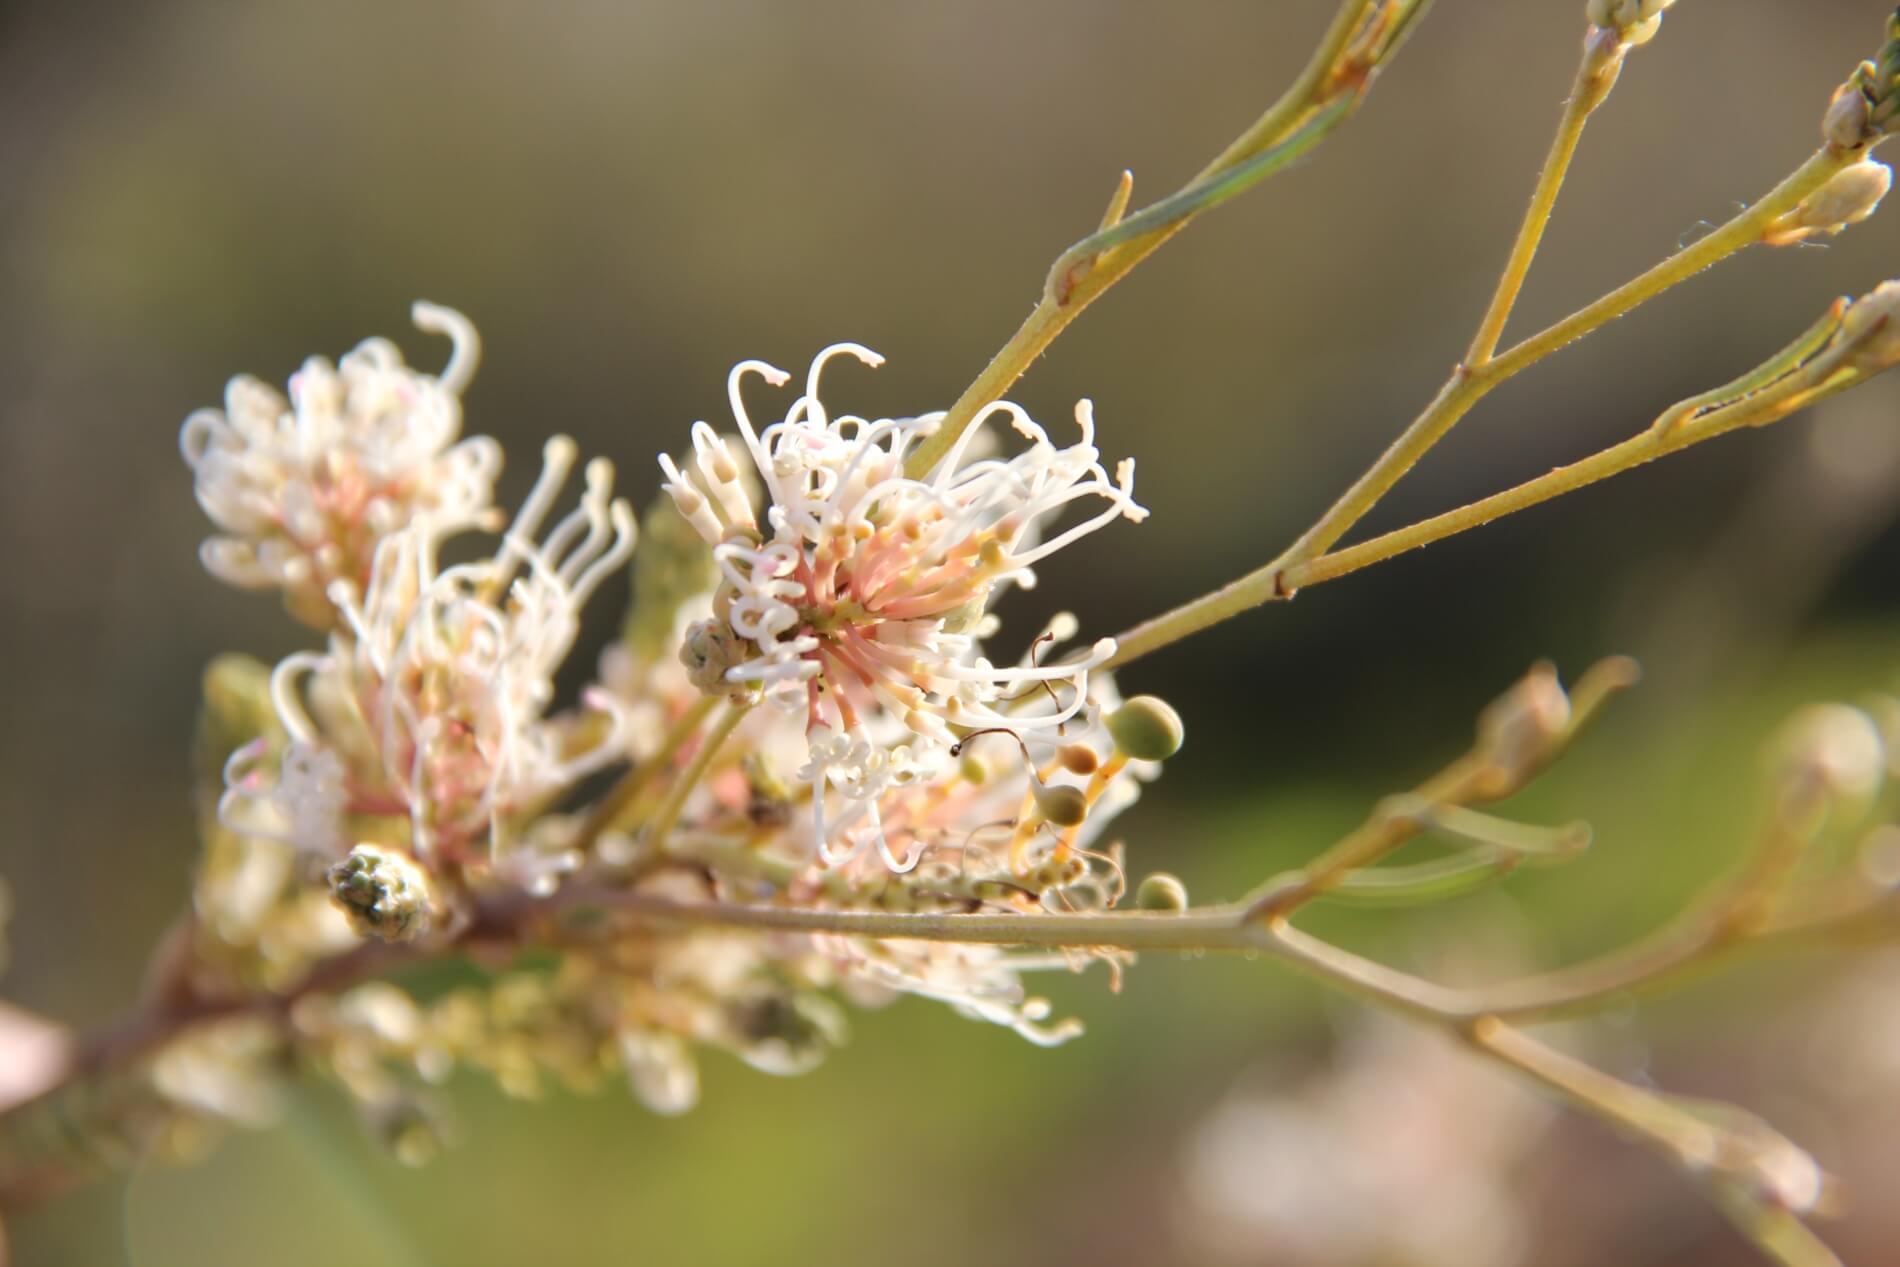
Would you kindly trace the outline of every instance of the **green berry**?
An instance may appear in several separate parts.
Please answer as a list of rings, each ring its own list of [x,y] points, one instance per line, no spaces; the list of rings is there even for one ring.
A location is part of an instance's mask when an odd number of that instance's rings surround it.
[[[1162,761],[1174,755],[1184,743],[1184,724],[1176,711],[1164,701],[1154,696],[1145,695],[1130,699],[1108,717],[1107,727],[1118,749],[1128,758],[1146,761]]]

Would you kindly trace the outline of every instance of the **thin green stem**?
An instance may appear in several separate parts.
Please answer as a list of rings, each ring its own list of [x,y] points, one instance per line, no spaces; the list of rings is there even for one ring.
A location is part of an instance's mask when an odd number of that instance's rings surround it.
[[[1825,149],[1815,154],[1764,198],[1723,226],[1592,304],[1477,367],[1460,365],[1430,404],[1363,475],[1317,521],[1277,558],[1212,592],[1134,627],[1117,639],[1118,649],[1109,666],[1122,665],[1266,602],[1290,596],[1302,585],[1342,573],[1305,565],[1320,558],[1390,490],[1485,395],[1521,370],[1760,239],[1767,226],[1828,180],[1851,159],[1839,151]],[[1676,442],[1642,460],[1685,446]],[[1334,557],[1357,557],[1344,550]]]
[[[1718,886],[1664,929],[1640,942],[1560,970],[1469,993],[1455,1012],[1460,1015],[1543,1021],[1595,1007],[1640,987],[1652,986],[1704,965],[1768,930],[1789,875],[1814,843],[1823,823],[1826,792],[1822,778],[1813,771],[1796,769],[1779,790],[1773,814],[1731,880]]]
[[[1294,128],[1317,100],[1321,99],[1356,34],[1363,28],[1379,0],[1343,0],[1325,32],[1296,79],[1260,117],[1197,174],[1196,181],[1208,179],[1278,142]]]
[[[1592,28],[1587,36],[1581,60],[1555,136],[1499,282],[1466,355],[1466,364],[1476,366],[1487,362],[1493,354],[1530,269],[1589,117],[1606,100],[1620,73],[1625,51],[1614,32]]]
[[[984,407],[998,399],[1082,311],[1199,214],[1290,162],[1352,113],[1380,65],[1424,8],[1425,0],[1344,0],[1320,43],[1298,78],[1265,113],[1176,195],[1123,220],[1128,194],[1121,183],[1097,233],[1065,251],[1049,271],[1040,300],[1018,329],[951,406],[937,428],[906,460],[906,474],[920,479],[941,460]],[[1298,144],[1275,152],[1297,137]]]
[[[1720,1151],[1721,1131],[1654,1093],[1626,1083],[1544,1043],[1494,1017],[1481,1017],[1463,1030],[1471,1047],[1526,1075],[1574,1106],[1635,1134],[1673,1157],[1679,1164],[1696,1171],[1707,1167]]]
[[[699,785],[733,732],[748,713],[750,705],[727,701],[720,717],[684,769],[668,789],[666,796],[645,829],[645,839],[649,853],[656,858],[664,853],[668,837],[678,819],[691,792]]]
[[[1671,426],[1665,424],[1678,412],[1672,409],[1643,432],[1591,456],[1465,506],[1285,569],[1285,583],[1292,589],[1335,579],[1405,552],[1453,536],[1743,427],[1768,425],[1862,380],[1862,375],[1850,374],[1818,386],[1791,377],[1783,386],[1767,390]]]
[[[1418,786],[1401,807],[1383,803],[1368,817],[1367,821],[1296,872],[1266,881],[1242,901],[1255,918],[1270,919],[1285,916],[1305,903],[1335,887],[1347,877],[1366,868],[1412,841],[1429,823],[1429,818],[1412,806],[1464,805],[1500,788],[1498,768],[1474,754],[1461,759]]]
[[[1216,173],[1199,178],[1194,183],[1124,219],[1119,214],[1090,237],[1066,250],[1052,266],[1046,282],[1049,297],[1059,304],[1066,304],[1080,278],[1106,253],[1178,225],[1240,193],[1304,156],[1349,113],[1356,99],[1342,95],[1308,115],[1285,139]]]
[[[1181,913],[1122,910],[1052,914],[987,914],[839,910],[713,902],[684,902],[614,886],[570,886],[556,898],[562,908],[595,908],[639,916],[642,922],[662,926],[712,926],[866,936],[871,938],[1054,948],[1104,947],[1134,951],[1185,950],[1236,951],[1265,949],[1269,940],[1236,904],[1209,906]]]
[[[1609,699],[1635,682],[1635,666],[1624,657],[1611,657],[1590,667],[1568,693],[1568,718],[1533,751],[1502,754],[1489,750],[1485,739],[1406,795],[1389,799],[1376,808],[1366,821],[1297,871],[1269,879],[1246,895],[1239,904],[1252,920],[1283,920],[1303,904],[1336,888],[1354,874],[1377,874],[1365,870],[1405,845],[1446,811],[1500,800],[1522,789],[1567,750],[1577,737],[1596,720]],[[1531,688],[1539,675],[1553,672],[1541,666],[1512,690],[1518,692]],[[1510,694],[1493,707],[1509,706]]]
[[[1760,243],[1774,221],[1798,205],[1862,154],[1823,147],[1761,199],[1723,225],[1602,298],[1498,355],[1490,367],[1499,382],[1743,249]]]
[[[591,810],[578,835],[575,847],[584,853],[606,832],[616,827],[661,770],[669,767],[680,749],[701,727],[718,701],[712,696],[702,696],[693,703],[668,731],[657,750],[649,758],[630,769],[617,781]]]
[[[1714,1184],[1727,1212],[1749,1239],[1780,1262],[1796,1267],[1839,1263],[1822,1242],[1787,1208],[1760,1190],[1768,1154],[1793,1147],[1758,1122],[1754,1130],[1709,1120],[1669,1096],[1621,1080],[1526,1033],[1496,1015],[1464,1013],[1458,993],[1362,958],[1278,922],[1270,929],[1275,948],[1286,960],[1324,982],[1457,1038],[1474,1051],[1527,1078],[1575,1110],[1625,1131],[1667,1157],[1686,1173]]]
[[[1819,151],[1754,206],[1626,284],[1543,331],[1529,337],[1480,367],[1460,366],[1432,404],[1356,483],[1282,556],[1281,569],[1320,555],[1333,545],[1485,395],[1518,372],[1749,245],[1759,242],[1768,225],[1830,179],[1848,160],[1834,150]]]

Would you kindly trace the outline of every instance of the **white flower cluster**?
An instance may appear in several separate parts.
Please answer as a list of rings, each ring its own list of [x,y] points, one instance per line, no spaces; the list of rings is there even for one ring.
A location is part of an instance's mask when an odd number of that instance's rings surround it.
[[[632,553],[636,527],[628,504],[611,498],[612,467],[602,459],[588,465],[579,507],[542,532],[577,456],[573,441],[559,437],[545,447],[544,471],[492,557],[450,566],[438,564],[440,543],[454,533],[498,523],[490,497],[500,449],[486,437],[444,448],[460,429],[458,391],[473,370],[478,339],[465,317],[419,303],[417,324],[453,335],[457,353],[440,381],[405,369],[393,345],[371,339],[334,370],[314,359],[291,382],[297,410],[271,418],[264,388],[244,378],[233,383],[231,416],[196,413],[185,424],[182,444],[208,510],[232,535],[207,544],[207,567],[223,580],[285,586],[299,610],[316,611],[315,585],[331,632],[328,650],[289,655],[272,674],[271,698],[290,743],[274,771],[261,768],[262,744],[243,747],[231,758],[224,815],[235,830],[284,840],[307,852],[334,859],[346,850],[349,814],[404,815],[410,827],[404,846],[418,857],[462,859],[484,837],[492,854],[504,851],[508,814],[558,792],[624,751],[611,710],[603,732],[576,746],[572,727],[548,721],[553,675],[572,647],[584,602]]]
[[[546,446],[543,472],[494,557],[445,568],[437,567],[438,528],[428,517],[380,543],[367,590],[359,597],[346,581],[333,584],[331,595],[350,629],[314,669],[339,675],[371,736],[388,787],[404,800],[412,820],[412,847],[425,857],[441,837],[460,843],[487,833],[494,848],[503,843],[503,813],[572,783],[617,757],[622,745],[610,733],[573,756],[564,752],[565,734],[541,720],[553,696],[552,677],[573,646],[582,607],[605,578],[628,561],[636,533],[628,503],[610,498],[612,468],[604,459],[588,464],[581,504],[537,542],[537,535],[577,455],[572,441],[559,436]],[[315,736],[290,708],[285,721],[293,736],[308,743]]]
[[[205,541],[200,557],[211,574],[237,587],[282,589],[294,615],[323,629],[332,622],[327,590],[338,579],[364,584],[378,540],[425,514],[446,532],[483,523],[502,458],[498,444],[486,437],[458,441],[462,423],[460,396],[480,360],[476,330],[462,314],[421,301],[412,310],[418,328],[448,335],[454,346],[449,363],[439,378],[410,369],[393,343],[379,337],[366,340],[335,364],[313,356],[290,378],[288,398],[250,375],[230,380],[224,409],[193,412],[181,429],[180,450],[194,474],[196,497],[223,534]]]
[[[1121,701],[1103,665],[1113,641],[1058,664],[1047,649],[1076,637],[1074,617],[1057,616],[1015,663],[993,664],[977,643],[995,627],[990,601],[1055,551],[1117,518],[1142,519],[1126,461],[1111,478],[1098,456],[1087,402],[1066,447],[1007,402],[989,406],[921,479],[904,462],[942,420],[831,417],[817,396],[823,366],[840,354],[878,363],[854,343],[821,352],[786,417],[755,432],[738,394],[745,376],[787,377],[754,361],[737,367],[728,387],[765,510],[728,442],[698,423],[689,472],[663,458],[674,509],[658,510],[632,617],[577,712],[551,715],[554,676],[574,646],[583,605],[634,553],[636,523],[604,460],[587,464],[577,506],[555,510],[579,456],[564,436],[546,445],[542,474],[508,525],[490,500],[501,453],[490,439],[459,440],[459,392],[474,364],[475,332],[460,315],[419,304],[418,323],[452,333],[458,352],[439,380],[405,368],[393,346],[372,339],[333,369],[313,359],[291,383],[292,408],[239,379],[228,414],[193,414],[182,441],[203,501],[222,531],[205,553],[213,574],[242,585],[278,585],[328,641],[226,683],[229,754],[210,832],[231,847],[199,894],[236,952],[289,928],[282,973],[305,971],[320,932],[412,940],[454,930],[493,888],[544,898],[576,871],[682,902],[783,902],[816,910],[1047,912],[1113,907],[1125,890],[1118,846],[1097,843],[1116,814],[1180,742],[1180,720],[1156,700]],[[523,1087],[537,1066],[584,1078],[612,1048],[648,1101],[674,1112],[693,1100],[692,1047],[720,1046],[773,1073],[807,1068],[841,1037],[830,992],[863,1004],[915,993],[1047,1044],[1080,1032],[1024,987],[1023,974],[1117,955],[1027,956],[1000,947],[814,934],[639,935],[566,956],[558,980],[516,984],[443,1011],[441,1045]],[[561,812],[564,794],[607,764],[632,759],[638,795],[611,811]],[[701,691],[789,702],[711,727]],[[500,534],[489,557],[445,562],[444,541],[473,527]],[[1003,420],[1020,442],[1013,454],[979,452],[985,424]],[[318,873],[333,921],[311,933],[303,907]],[[1085,499],[1101,506],[1054,536],[1048,522]],[[357,1089],[380,1106],[400,1099],[373,1077]],[[334,1042],[367,1032],[338,1016]],[[410,1044],[379,1030],[371,1047]]]
[[[818,393],[826,362],[843,354],[875,367],[882,358],[857,344],[841,343],[821,351],[808,370],[804,391],[781,420],[756,431],[740,394],[749,372],[782,386],[790,376],[760,361],[741,362],[730,375],[729,396],[738,429],[768,498],[762,525],[729,444],[701,422],[692,429],[694,453],[685,468],[663,456],[666,486],[682,514],[714,549],[723,575],[713,622],[690,646],[729,686],[757,689],[803,713],[813,742],[803,776],[813,787],[821,846],[849,853],[873,841],[898,866],[876,821],[878,796],[928,770],[936,755],[973,730],[1007,729],[1024,743],[1055,744],[1086,704],[1088,672],[1114,654],[1113,640],[1101,640],[1080,658],[1052,665],[1038,663],[1039,637],[1022,663],[1000,668],[983,655],[977,640],[995,629],[987,607],[1000,586],[1034,584],[1034,564],[1117,518],[1145,518],[1132,495],[1133,462],[1125,459],[1111,477],[1100,461],[1089,402],[1077,404],[1077,441],[1061,447],[1017,405],[999,401],[985,408],[923,479],[905,474],[905,459],[944,416],[876,420],[829,414]],[[971,458],[977,436],[1000,418],[1028,445],[1012,457]],[[1085,498],[1107,503],[1099,512],[1046,541],[1040,536],[1045,522]],[[825,793],[836,790],[852,805],[826,829]],[[857,818],[870,818],[870,832],[846,841],[839,833]],[[1052,708],[1018,708],[1031,695],[1055,701]]]

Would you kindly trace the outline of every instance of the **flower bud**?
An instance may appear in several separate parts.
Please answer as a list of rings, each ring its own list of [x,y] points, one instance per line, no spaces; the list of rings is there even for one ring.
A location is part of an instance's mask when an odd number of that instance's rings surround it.
[[[1088,865],[1084,858],[1073,851],[1059,856],[1052,854],[1022,878],[1024,883],[1038,892],[1046,893],[1052,890],[1066,889],[1085,877],[1088,871]]]
[[[1871,124],[1871,105],[1867,97],[1856,84],[1850,82],[1839,86],[1831,99],[1822,121],[1822,135],[1828,144],[1843,150],[1859,148],[1877,135]]]
[[[1095,750],[1082,742],[1061,747],[1056,754],[1057,759],[1063,768],[1076,775],[1085,776],[1093,774],[1100,764],[1100,759]]]
[[[417,521],[434,521],[446,531],[486,524],[492,515],[492,486],[501,465],[501,448],[490,438],[461,439],[462,394],[480,359],[480,341],[472,324],[458,312],[421,302],[411,312],[418,329],[448,336],[454,349],[440,374],[426,374],[407,366],[396,346],[382,338],[367,339],[336,363],[314,356],[290,379],[287,396],[246,375],[229,382],[224,407],[197,410],[182,425],[179,441],[200,504],[219,532],[201,547],[201,561],[215,577],[239,588],[280,590],[295,617],[323,630],[338,624],[330,590],[333,582],[361,583],[372,568],[376,541]]]
[[[1837,234],[1849,225],[1868,218],[1876,209],[1892,184],[1892,172],[1885,164],[1869,158],[1863,158],[1841,170],[1794,208],[1772,222],[1764,234],[1764,243],[1775,246],[1794,244],[1821,234]]]
[[[1034,784],[1032,788],[1032,795],[1038,810],[1044,819],[1058,827],[1072,827],[1084,822],[1088,811],[1087,799],[1082,789],[1069,785],[1048,785]]]
[[[1659,29],[1663,11],[1673,4],[1675,0],[1588,0],[1585,17],[1595,27],[1614,31],[1626,46],[1637,46],[1648,42]]]
[[[1823,136],[1830,145],[1842,149],[1858,148],[1900,128],[1900,12],[1887,18],[1884,43],[1872,59],[1862,61],[1831,99],[1822,123]]]
[[[218,655],[207,667],[203,679],[204,720],[207,726],[221,741],[218,746],[228,752],[257,737],[281,729],[269,697],[271,666],[249,656],[235,653]]]
[[[1550,665],[1541,663],[1481,713],[1478,722],[1478,750],[1512,781],[1525,777],[1539,763],[1570,722],[1571,702]]]
[[[1885,744],[1873,720],[1862,710],[1840,704],[1818,704],[1802,710],[1789,721],[1783,731],[1780,748],[1781,762],[1788,776],[1813,778],[1831,795],[1852,803],[1869,799],[1884,780],[1886,765]]]
[[[756,653],[751,643],[738,635],[726,621],[714,618],[696,622],[688,628],[679,652],[680,661],[688,670],[692,684],[707,695],[733,695],[746,693],[746,686],[729,682],[726,675],[729,670],[750,660]]]
[[[1145,695],[1128,700],[1108,717],[1106,724],[1118,750],[1128,758],[1146,761],[1163,761],[1174,755],[1184,743],[1184,724],[1176,711],[1164,701],[1155,696]]]
[[[360,843],[327,873],[333,899],[341,906],[359,933],[392,942],[410,941],[432,929],[438,913],[433,884],[428,874],[408,855],[367,843]]]
[[[1844,315],[1837,341],[1852,346],[1847,363],[1866,373],[1877,373],[1900,360],[1900,281],[1889,280],[1853,302]]]
[[[1183,883],[1174,875],[1162,871],[1147,875],[1140,883],[1136,893],[1136,905],[1143,910],[1176,912],[1184,910],[1189,906],[1188,893]]]

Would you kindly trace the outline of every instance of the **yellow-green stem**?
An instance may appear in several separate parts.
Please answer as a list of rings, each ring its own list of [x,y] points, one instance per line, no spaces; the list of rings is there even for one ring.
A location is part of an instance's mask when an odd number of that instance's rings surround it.
[[[1588,119],[1608,96],[1621,70],[1623,51],[1613,32],[1592,28],[1586,37],[1581,63],[1549,152],[1533,192],[1532,198],[1493,296],[1466,355],[1467,365],[1479,366],[1491,358],[1523,286]]]
[[[668,836],[679,817],[690,794],[705,776],[727,740],[749,711],[749,705],[730,702],[725,705],[722,715],[670,788],[645,833],[649,852],[654,856],[663,853]]]
[[[939,426],[907,459],[906,472],[919,479],[936,465],[983,408],[1000,398],[1080,312],[1195,218],[1190,215],[1104,251],[1066,293],[1058,297],[1049,287],[1020,327],[949,409]],[[1310,113],[1351,40],[1379,0],[1344,0],[1321,42],[1294,84],[1251,126],[1188,184],[1188,188],[1214,177],[1284,138]],[[1119,183],[1103,227],[1126,206],[1126,195]]]
[[[1622,316],[1651,299],[1744,248],[1759,243],[1772,222],[1795,207],[1851,163],[1862,158],[1862,151],[1843,151],[1829,147],[1819,150],[1760,200],[1717,229],[1636,278],[1561,321],[1499,354],[1489,367],[1499,382],[1573,341]]]
[[[718,701],[712,696],[703,696],[692,704],[667,733],[655,753],[625,773],[592,809],[576,840],[576,848],[584,852],[606,832],[617,826],[660,770],[668,767],[679,750],[702,725]]]
[[[1139,625],[1120,637],[1110,666],[1126,663],[1273,599],[1288,597],[1299,587],[1343,572],[1302,565],[1318,560],[1491,389],[1537,361],[1746,246],[1759,241],[1766,226],[1820,186],[1854,157],[1829,148],[1817,153],[1755,205],[1726,224],[1606,296],[1476,368],[1460,365],[1432,402],[1364,474],[1292,546],[1270,562],[1211,593]],[[1607,454],[1566,470],[1575,482],[1553,489],[1549,496],[1635,464],[1625,446],[1617,446],[1623,466],[1596,467]],[[1439,518],[1447,523],[1489,504],[1521,493],[1514,491]],[[1397,552],[1393,549],[1367,557],[1355,554],[1357,547],[1332,557],[1357,557],[1357,567]],[[1673,443],[1643,457],[1642,462],[1684,445]],[[1472,527],[1504,510],[1462,524]]]
[[[1284,916],[1338,884],[1342,879],[1376,862],[1405,845],[1425,828],[1425,819],[1417,812],[1396,812],[1383,804],[1360,826],[1290,876],[1269,880],[1243,899],[1243,904],[1256,918],[1269,919]],[[1405,801],[1429,806],[1462,805],[1479,797],[1497,779],[1495,769],[1487,762],[1468,755],[1419,785]]]
[[[1786,392],[1766,392],[1674,427],[1655,427],[1591,456],[1455,510],[1285,569],[1283,576],[1289,590],[1334,579],[1405,552],[1452,536],[1562,495],[1736,429],[1773,423],[1843,386],[1815,389],[1792,385]]]

